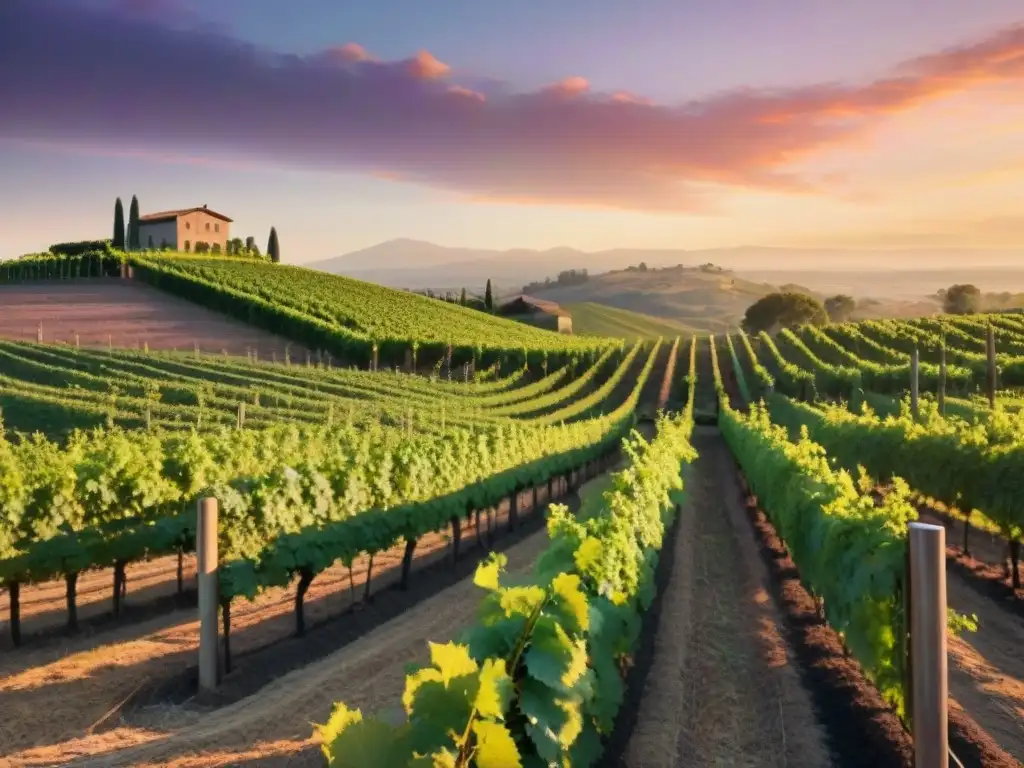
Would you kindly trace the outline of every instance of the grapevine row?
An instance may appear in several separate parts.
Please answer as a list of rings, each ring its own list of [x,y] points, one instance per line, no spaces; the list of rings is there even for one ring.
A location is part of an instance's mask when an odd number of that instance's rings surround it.
[[[611,732],[625,693],[621,662],[639,635],[639,616],[654,600],[654,568],[665,530],[678,508],[681,464],[695,457],[688,440],[693,425],[689,414],[659,419],[656,437],[649,444],[636,434],[623,444],[632,466],[613,476],[613,487],[591,508],[585,508],[577,521],[563,506],[553,506],[548,527],[551,543],[526,583],[513,586],[502,583],[504,559],[499,555],[479,568],[474,582],[486,591],[476,622],[455,644],[431,645],[431,664],[408,674],[403,702],[407,720],[395,727],[338,703],[320,733],[328,763],[336,768],[362,766],[360,755],[374,755],[380,764],[407,765],[418,755],[432,763],[459,767],[569,764],[586,768],[600,760],[603,738]],[[693,370],[691,365],[689,404],[693,402]]]

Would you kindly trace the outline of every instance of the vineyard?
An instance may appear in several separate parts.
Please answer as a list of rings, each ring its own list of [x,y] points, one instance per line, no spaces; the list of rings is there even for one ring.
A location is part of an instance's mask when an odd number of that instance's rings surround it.
[[[0,341],[0,569],[5,611],[0,660],[0,756],[15,766],[504,766],[913,765],[914,754],[937,743],[914,691],[929,660],[917,652],[911,615],[925,591],[910,576],[913,523],[935,522],[946,528],[949,711],[940,738],[964,766],[1014,766],[1024,759],[1023,593],[1020,574],[1024,316],[1012,314],[826,325],[766,334],[623,342],[560,336],[457,306],[306,270],[242,259],[100,253],[0,264],[0,278],[13,284],[140,282],[289,340],[270,356],[214,354],[216,344],[175,350],[49,339]]]

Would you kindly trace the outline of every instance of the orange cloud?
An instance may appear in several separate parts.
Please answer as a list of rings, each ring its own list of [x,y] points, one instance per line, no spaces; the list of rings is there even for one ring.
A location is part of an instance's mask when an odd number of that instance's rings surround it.
[[[336,49],[339,57],[346,61],[358,62],[359,61],[371,61],[375,59],[360,45],[356,43],[348,43]]]
[[[450,67],[437,59],[431,54],[425,50],[421,50],[412,58],[407,61],[406,67],[408,72],[414,77],[425,80],[435,80],[446,76],[450,71]]]
[[[547,87],[544,92],[558,95],[569,96],[574,96],[586,93],[590,88],[588,81],[584,77],[572,76],[564,79]]]

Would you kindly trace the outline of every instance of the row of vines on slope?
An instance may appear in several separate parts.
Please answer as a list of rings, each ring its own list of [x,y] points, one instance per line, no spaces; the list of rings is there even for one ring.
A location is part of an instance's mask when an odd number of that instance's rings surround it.
[[[572,336],[546,331],[463,307],[347,278],[298,267],[251,262],[166,256],[132,258],[136,277],[165,290],[226,313],[316,349],[328,350],[342,359],[364,365],[378,361],[385,364],[401,365],[409,351],[432,363],[446,357],[459,364],[471,360],[484,364],[500,358],[516,366],[524,362],[539,363],[549,355],[559,363],[593,354],[610,346],[622,346],[620,341]]]
[[[327,723],[319,729],[328,763],[338,768],[372,765],[388,768],[416,764],[487,768],[553,765],[593,766],[602,754],[602,738],[610,733],[624,697],[623,660],[634,646],[640,630],[640,616],[654,598],[654,570],[665,531],[678,509],[682,465],[695,457],[688,440],[693,426],[690,408],[683,415],[659,418],[656,437],[649,444],[636,433],[623,444],[631,466],[613,476],[613,485],[597,503],[583,509],[577,520],[562,506],[552,507],[548,527],[551,542],[526,583],[507,585],[502,580],[503,557],[497,556],[477,570],[475,582],[488,592],[480,606],[477,621],[456,644],[431,645],[431,664],[407,674],[403,703],[408,721],[396,727],[338,703]],[[691,364],[688,402],[692,408],[694,378]]]
[[[424,535],[451,527],[454,553],[457,558],[462,519],[510,499],[510,526],[516,525],[518,497],[522,492],[588,467],[614,450],[634,421],[634,411],[657,354],[657,344],[650,354],[627,399],[605,416],[587,421],[544,427],[536,421],[533,435],[522,434],[491,446],[478,445],[481,459],[489,461],[490,471],[468,481],[460,475],[459,462],[473,460],[447,456],[445,443],[438,444],[440,455],[412,450],[396,457],[411,478],[391,505],[364,506],[360,514],[309,521],[297,517],[311,504],[330,507],[330,488],[316,481],[316,463],[264,479],[270,493],[248,483],[235,483],[211,489],[229,516],[226,528],[233,539],[223,553],[219,586],[226,627],[230,625],[230,602],[239,595],[252,599],[265,588],[286,586],[296,574],[299,578],[296,606],[297,631],[302,632],[302,595],[317,575],[338,561],[348,567],[359,555],[374,556],[404,541],[403,575],[407,576],[417,541]],[[283,505],[273,518],[289,522],[272,530],[259,522],[259,515],[267,515],[267,498],[282,498]],[[417,484],[444,474],[452,481],[449,492],[423,492]],[[320,498],[308,498],[308,487],[321,488]],[[611,390],[593,393],[607,399]],[[626,359],[620,370],[627,370],[632,362]],[[390,482],[383,473],[376,482]],[[241,536],[246,527],[253,533]]]
[[[813,408],[778,396],[769,401],[772,417],[791,431],[806,430],[814,440],[822,444],[841,466],[852,469],[861,464],[874,476],[883,479],[900,476],[916,491],[949,506],[966,511],[969,521],[971,514],[983,514],[1010,543],[1011,573],[1015,589],[1020,587],[1020,543],[1024,530],[1024,510],[1018,478],[1024,477],[1024,415],[995,411],[988,420],[971,423],[958,418],[940,416],[934,403],[922,403],[916,420],[905,403],[899,415],[880,418],[868,409],[858,415],[839,407]]]
[[[597,443],[616,424],[606,418],[559,426],[523,422],[450,424],[414,431],[411,420],[399,427],[367,421],[354,422],[352,409],[347,420],[326,418],[315,423],[276,425],[263,430],[244,428],[181,432],[105,430],[74,434],[61,446],[40,436],[0,441],[0,466],[4,480],[0,495],[0,581],[11,593],[11,632],[19,640],[19,585],[64,576],[71,629],[77,627],[76,592],[78,574],[87,568],[114,567],[114,611],[117,615],[126,564],[136,559],[177,552],[179,559],[195,545],[195,500],[205,488],[220,489],[226,524],[220,531],[221,550],[230,557],[259,554],[269,540],[331,521],[348,520],[367,510],[391,510],[389,515],[365,518],[344,529],[374,552],[382,529],[404,514],[415,518],[408,504],[446,496],[521,464]],[[254,585],[230,579],[231,569],[222,583],[248,593]],[[415,539],[425,517],[399,529]],[[627,407],[615,413],[620,422],[630,414]]]

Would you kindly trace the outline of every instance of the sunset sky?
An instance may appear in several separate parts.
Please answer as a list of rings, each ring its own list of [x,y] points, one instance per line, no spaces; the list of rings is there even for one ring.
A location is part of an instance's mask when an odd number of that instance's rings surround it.
[[[0,259],[40,249],[56,241],[109,236],[114,197],[138,195],[144,212],[206,204],[236,219],[233,234],[265,240],[272,223],[280,233],[285,261],[302,264],[402,236],[470,248],[703,248],[746,244],[831,247],[1015,247],[1024,261],[1024,4],[1019,0],[712,0],[518,0],[508,3],[455,0],[1,0],[0,13]]]

